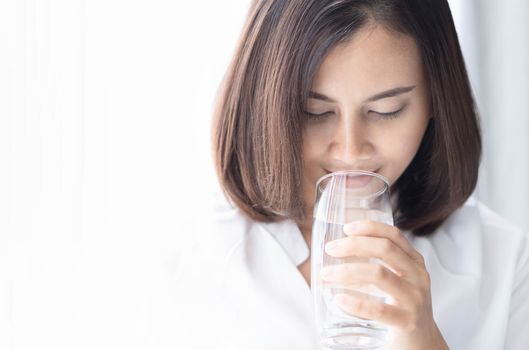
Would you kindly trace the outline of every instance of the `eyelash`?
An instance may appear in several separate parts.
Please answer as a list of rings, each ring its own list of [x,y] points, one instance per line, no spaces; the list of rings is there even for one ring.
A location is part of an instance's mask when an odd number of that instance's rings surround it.
[[[376,114],[378,118],[385,119],[393,119],[397,118],[400,113],[403,109],[404,108],[400,108],[399,110],[392,112],[386,113],[372,112]]]
[[[382,113],[373,111],[368,111],[375,114],[377,118],[382,119],[388,120],[397,118],[402,110],[405,108],[403,107],[398,110],[393,112],[386,113]],[[332,114],[332,112],[328,112],[320,114],[315,114],[307,112],[305,112],[309,117],[310,120],[319,120],[324,118],[331,114]]]
[[[332,112],[328,112],[321,114],[315,114],[307,112],[304,112],[309,116],[309,120],[314,121],[314,120],[318,120],[322,119],[331,114],[332,114]]]

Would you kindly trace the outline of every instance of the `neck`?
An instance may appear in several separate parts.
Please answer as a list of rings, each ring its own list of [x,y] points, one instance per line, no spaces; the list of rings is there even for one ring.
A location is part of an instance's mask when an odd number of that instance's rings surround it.
[[[312,225],[312,221],[310,217],[309,219],[304,222],[300,224],[298,224],[298,228],[299,228],[305,241],[310,249],[311,245]]]

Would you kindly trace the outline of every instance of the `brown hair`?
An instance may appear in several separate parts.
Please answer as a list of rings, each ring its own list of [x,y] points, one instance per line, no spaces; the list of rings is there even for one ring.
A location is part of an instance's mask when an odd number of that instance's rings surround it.
[[[259,0],[253,2],[237,49],[218,96],[213,125],[213,148],[215,165],[221,186],[228,197],[246,216],[259,221],[276,221],[289,218],[299,222],[304,221],[306,213],[302,199],[302,133],[305,115],[303,109],[315,74],[325,55],[338,44],[347,41],[360,28],[370,21],[382,24],[391,29],[411,35],[416,40],[429,81],[433,117],[430,121],[417,153],[408,167],[395,183],[392,191],[399,194],[394,224],[400,228],[412,230],[417,236],[431,233],[454,211],[463,204],[475,189],[481,155],[481,138],[479,124],[468,78],[449,6],[444,0]]]

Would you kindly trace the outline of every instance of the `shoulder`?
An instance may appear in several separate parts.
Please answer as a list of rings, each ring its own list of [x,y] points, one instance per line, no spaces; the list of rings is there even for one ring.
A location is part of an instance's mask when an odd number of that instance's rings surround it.
[[[427,239],[445,267],[452,272],[473,275],[481,275],[482,271],[489,268],[497,269],[497,266],[509,267],[514,271],[522,263],[529,251],[529,242],[527,232],[492,210],[473,195],[461,207],[451,214],[443,224]]]
[[[488,235],[517,240],[527,240],[527,233],[520,227],[511,222],[491,209],[485,204],[478,200],[474,200],[474,203],[468,205],[468,206],[472,205],[476,207],[476,211],[481,222],[481,225]]]
[[[180,273],[193,276],[206,275],[220,279],[228,261],[238,254],[247,252],[249,239],[258,228],[258,223],[245,216],[221,191],[217,190],[210,194],[210,199],[202,209],[203,213],[202,219],[187,231],[186,247],[180,258]]]
[[[190,293],[189,298],[194,299],[199,295],[201,290],[218,290],[223,284],[227,268],[234,256],[239,256],[240,252],[244,252],[248,234],[254,228],[254,222],[246,217],[223,196],[222,192],[213,192],[209,201],[203,201],[208,204],[202,208],[202,217],[200,221],[188,228],[186,233],[188,237],[185,242],[186,246],[180,255],[177,264],[177,274],[176,279],[180,289],[180,293]],[[212,299],[203,295],[206,300]]]
[[[234,307],[235,303],[228,296],[234,294],[238,295],[243,285],[237,280],[231,285],[226,283],[226,278],[231,266],[240,264],[233,264],[233,260],[239,259],[241,255],[247,253],[247,242],[249,233],[255,229],[255,222],[246,217],[219,192],[214,192],[211,196],[209,201],[204,200],[205,205],[202,209],[202,219],[193,226],[188,228],[186,235],[191,237],[186,240],[187,246],[180,256],[177,265],[176,287],[177,301],[181,319],[181,335],[183,343],[198,346],[193,348],[219,348],[242,349],[241,343],[252,340],[234,330],[240,329],[239,318],[239,309]],[[212,324],[218,325],[212,329],[210,337],[203,338],[203,326],[206,319]],[[223,339],[220,344],[217,339]]]
[[[216,191],[211,194],[210,206],[204,208],[205,214],[202,221],[193,229],[191,242],[191,246],[201,250],[206,254],[211,256],[218,260],[228,256],[235,248],[243,243],[248,238],[248,234],[257,223],[247,217],[234,205],[229,200],[221,191]]]
[[[478,201],[476,204],[481,222],[481,226],[483,238],[483,248],[487,255],[498,258],[497,262],[501,266],[501,259],[509,259],[513,261],[515,275],[524,265],[529,264],[529,232],[514,224],[489,208],[483,203]]]
[[[505,253],[515,253],[522,249],[526,248],[528,240],[528,233],[519,226],[513,223],[493,210],[474,196],[471,196],[464,205],[450,216],[443,228],[452,236],[459,235],[465,235],[467,231],[472,233],[467,237],[471,240],[476,240],[480,239],[483,248],[498,251],[503,249]],[[465,232],[461,228],[470,228]]]
[[[233,249],[242,244],[248,237],[249,232],[254,229],[256,222],[247,217],[221,192],[215,192],[213,195],[213,203],[211,215],[209,223],[208,235],[205,237],[207,242],[202,241],[202,243],[214,247],[220,255],[225,256],[230,254]]]

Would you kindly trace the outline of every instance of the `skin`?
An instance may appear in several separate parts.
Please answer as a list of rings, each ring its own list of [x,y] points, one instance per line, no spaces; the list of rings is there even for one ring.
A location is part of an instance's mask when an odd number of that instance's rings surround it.
[[[375,171],[385,176],[392,186],[412,161],[423,137],[430,117],[430,100],[428,83],[417,46],[412,37],[391,31],[379,25],[371,24],[360,29],[350,40],[332,49],[322,63],[315,77],[311,91],[327,96],[332,102],[310,97],[305,107],[306,113],[324,116],[311,118],[304,129],[303,140],[304,177],[303,181],[304,199],[309,214],[313,208],[315,184],[320,177],[332,171],[357,169]],[[372,284],[392,296],[394,301],[391,305],[368,299],[344,294],[337,297],[336,302],[345,311],[356,316],[377,320],[390,326],[390,338],[386,349],[398,350],[449,349],[433,319],[429,276],[422,257],[396,227],[372,221],[363,221],[355,228],[347,224],[344,229],[346,237],[335,241],[336,248],[326,247],[326,254],[337,257],[376,257],[384,261],[393,271],[381,265],[372,263],[348,263],[322,269],[321,278],[325,281],[339,283],[352,289]],[[307,215],[308,220],[298,226],[310,248],[311,216]],[[394,96],[372,100],[373,96],[400,87],[408,88]],[[298,268],[310,285],[310,259]],[[391,119],[387,114],[397,112]]]

